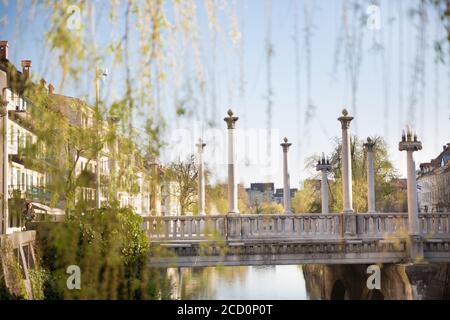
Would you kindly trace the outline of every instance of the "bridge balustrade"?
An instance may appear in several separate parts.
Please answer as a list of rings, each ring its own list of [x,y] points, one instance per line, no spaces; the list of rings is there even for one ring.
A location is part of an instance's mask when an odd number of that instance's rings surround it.
[[[144,228],[148,233],[149,238],[154,241],[205,240],[216,240],[221,239],[236,240],[287,239],[291,240],[300,239],[337,239],[342,237],[343,214],[254,214],[220,215],[182,216],[149,216],[144,218]],[[357,238],[366,239],[382,239],[388,237],[405,237],[408,233],[408,213],[358,213],[357,218]],[[425,237],[450,236],[450,213],[420,213],[419,218],[421,235]]]
[[[408,232],[408,217],[407,213],[361,213],[357,215],[357,232],[361,237],[368,238],[383,238],[387,236],[397,236],[406,235]]]
[[[419,224],[421,233],[424,237],[437,236],[446,236],[444,235],[450,236],[450,212],[440,213],[423,213],[419,214]]]

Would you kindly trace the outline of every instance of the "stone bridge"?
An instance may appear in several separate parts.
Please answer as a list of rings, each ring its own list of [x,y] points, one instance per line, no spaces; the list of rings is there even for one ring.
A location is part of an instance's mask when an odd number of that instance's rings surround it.
[[[331,213],[327,214],[276,214],[270,215],[244,214],[234,215],[146,217],[144,224],[153,249],[150,258],[151,265],[159,267],[199,267],[221,265],[227,266],[246,265],[319,264],[354,264],[399,263],[409,262],[412,254],[415,262],[450,262],[450,213],[435,213],[419,214],[420,234],[415,238],[410,237],[408,231],[408,215],[404,213],[373,213],[355,214],[354,227],[355,233],[350,235],[345,233],[346,215]]]
[[[205,198],[202,152],[206,145],[201,139],[197,145],[199,154],[199,211],[197,216],[150,216],[145,218],[144,225],[153,248],[150,258],[151,265],[163,267],[183,267],[225,265],[298,264],[351,264],[439,262],[450,262],[450,246],[449,213],[418,213],[418,207],[416,173],[413,153],[422,149],[422,144],[410,127],[403,131],[398,151],[406,151],[407,167],[407,189],[408,213],[376,213],[374,155],[373,148],[377,142],[369,138],[364,145],[367,152],[368,213],[354,213],[352,199],[352,172],[349,129],[352,118],[345,109],[337,120],[341,123],[342,140],[341,157],[342,191],[343,208],[341,213],[328,213],[328,173],[332,168],[328,159],[323,155],[316,165],[316,170],[322,173],[321,188],[322,214],[293,214],[290,210],[288,160],[288,150],[291,145],[286,137],[281,144],[283,152],[283,196],[284,214],[263,215],[257,214],[240,214],[238,208],[236,174],[235,127],[238,119],[230,109],[226,118],[228,134],[228,215],[204,215]]]

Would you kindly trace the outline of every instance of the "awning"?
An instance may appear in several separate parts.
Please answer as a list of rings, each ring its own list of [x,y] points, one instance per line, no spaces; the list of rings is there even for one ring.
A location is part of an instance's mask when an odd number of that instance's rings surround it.
[[[34,207],[44,211],[48,214],[57,215],[64,215],[65,213],[62,209],[56,208],[51,208],[47,206],[37,202],[31,202],[31,203],[33,206]]]

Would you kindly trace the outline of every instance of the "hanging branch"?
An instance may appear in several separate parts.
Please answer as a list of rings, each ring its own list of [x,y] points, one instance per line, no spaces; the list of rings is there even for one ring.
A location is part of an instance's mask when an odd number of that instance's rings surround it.
[[[441,31],[443,27],[440,18],[441,15],[440,8],[437,8],[436,13],[437,17],[435,27],[435,37],[434,41],[435,45],[434,72],[434,133],[434,144],[437,149],[439,145],[439,124],[438,126],[439,118],[440,96],[439,85],[440,87],[439,65],[442,60],[441,54],[442,54],[440,46],[441,38]]]
[[[301,131],[302,127],[301,122],[302,118],[301,113],[301,83],[300,60],[300,30],[298,20],[299,22],[299,12],[298,3],[296,0],[294,3],[294,22],[293,29],[294,27],[293,38],[294,45],[295,67],[295,102],[297,113],[297,142],[298,146],[297,149],[298,155],[298,159],[301,159],[301,147],[303,139],[302,138]]]
[[[404,114],[403,115],[404,101],[404,81],[403,77],[404,69],[403,63],[404,59],[404,34],[403,27],[404,29],[403,15],[403,11],[402,0],[398,0],[397,4],[398,4],[399,29],[398,34],[398,93],[398,106],[399,128],[404,126],[403,120]]]
[[[425,49],[426,43],[425,38],[426,34],[425,17],[425,10],[423,1],[419,0],[419,7],[416,11],[412,11],[413,24],[416,13],[419,18],[419,22],[415,25],[416,31],[416,53],[411,77],[409,103],[409,110],[408,114],[409,118],[409,123],[414,126],[419,98],[416,96],[418,91],[421,102],[421,113],[420,111],[421,119],[424,107],[423,105],[424,101],[425,75]],[[422,118],[421,120],[421,125],[423,122]],[[423,126],[421,126],[421,130],[423,130]]]
[[[358,1],[354,1],[352,8],[352,24],[351,31],[347,22],[345,25],[345,43],[346,65],[348,74],[350,78],[351,98],[351,106],[352,112],[355,117],[357,116],[357,93],[359,81],[359,76],[362,59],[362,48],[363,30],[365,29],[358,25],[360,16],[361,6]],[[357,125],[355,122],[355,131],[358,132]]]
[[[391,82],[390,73],[391,50],[392,46],[392,34],[393,36],[392,24],[393,20],[392,15],[392,2],[389,2],[388,11],[388,24],[387,24],[389,28],[388,33],[388,39],[387,46],[384,37],[384,27],[381,28],[381,52],[382,74],[382,81],[384,104],[384,134],[386,138],[389,137],[389,133],[390,95]]]
[[[239,99],[242,112],[243,123],[243,127],[247,130],[247,121],[246,90],[245,67],[245,20],[246,12],[245,7],[242,11],[240,22],[241,35],[241,39],[239,49]],[[249,154],[248,156],[249,148],[249,139],[247,135],[245,135],[245,155],[244,162],[246,166],[250,166]]]
[[[210,119],[208,123],[210,127],[215,127],[218,113],[217,110],[217,94],[216,89],[217,85],[216,81],[217,63],[217,35],[219,32],[220,27],[217,22],[217,12],[216,7],[213,2],[213,0],[204,0],[204,3],[207,15],[208,21],[208,27],[211,35],[210,40],[212,48],[211,51],[211,58],[210,79],[209,81],[210,85],[210,92],[211,108]],[[213,143],[213,149],[215,144]]]
[[[267,107],[266,111],[267,115],[267,151],[268,167],[272,163],[270,162],[271,148],[271,131],[272,111],[273,103],[272,98],[273,94],[272,81],[272,58],[274,53],[273,50],[273,46],[271,36],[271,8],[272,4],[271,0],[266,0],[266,36],[265,43],[266,55],[267,89]]]
[[[310,141],[310,124],[315,115],[316,108],[312,100],[312,68],[311,45],[312,32],[313,26],[312,19],[313,11],[314,7],[308,6],[305,2],[304,7],[304,39],[305,49],[306,71],[306,87],[307,103],[305,111],[304,126],[304,132],[305,141]]]

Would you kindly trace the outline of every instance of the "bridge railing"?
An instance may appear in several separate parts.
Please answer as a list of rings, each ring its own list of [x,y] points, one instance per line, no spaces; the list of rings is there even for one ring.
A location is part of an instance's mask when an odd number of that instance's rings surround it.
[[[225,216],[215,215],[210,215],[206,216],[152,216],[144,217],[144,228],[147,232],[150,239],[157,240],[200,240],[211,239],[219,236],[223,237],[226,233],[225,229],[226,225]]]
[[[286,238],[286,239],[309,238],[319,237],[324,238],[335,238],[339,237],[341,228],[341,219],[339,215],[335,214],[294,214],[290,215],[282,214],[242,214],[238,215],[194,216],[154,216],[144,217],[144,229],[147,230],[149,238],[155,240],[199,240],[210,239],[218,237],[234,239]]]
[[[450,212],[445,212],[441,213],[419,213],[419,222],[421,233],[424,237],[442,236],[446,236],[450,237]]]
[[[227,220],[228,226],[228,238],[252,239],[271,238],[301,239],[314,238],[335,238],[339,237],[341,228],[341,223],[339,215],[333,214],[272,214],[268,215],[260,214],[247,214],[245,215],[229,216]]]
[[[408,217],[407,213],[360,213],[356,215],[357,217],[357,234],[369,238],[382,238],[388,236],[407,234],[408,228]]]
[[[204,240],[217,238],[237,240],[242,239],[336,239],[342,236],[343,214],[329,213],[331,214],[249,214],[227,215],[182,216],[149,216],[144,218],[144,228],[148,233],[150,240]],[[373,238],[402,237],[408,235],[408,215],[404,213],[356,213],[357,238]],[[419,217],[421,234],[425,237],[446,236],[450,237],[450,213],[420,213]]]

